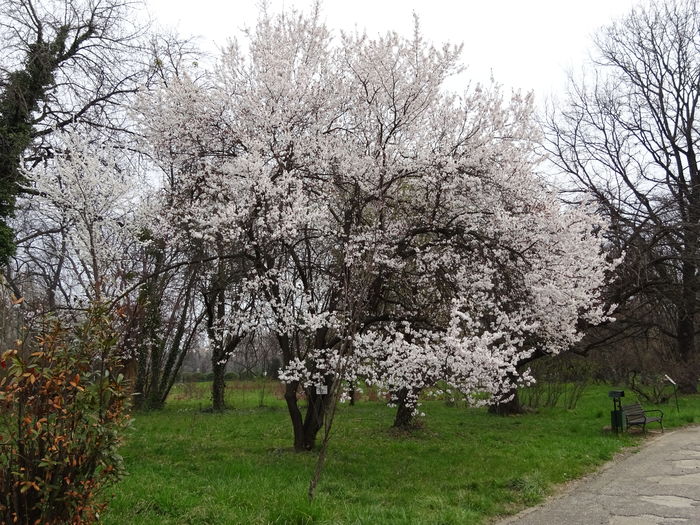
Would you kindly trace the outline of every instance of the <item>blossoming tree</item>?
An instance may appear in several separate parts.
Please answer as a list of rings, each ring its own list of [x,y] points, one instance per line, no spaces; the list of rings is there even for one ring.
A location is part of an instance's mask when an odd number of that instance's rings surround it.
[[[282,354],[285,397],[293,425],[295,449],[310,450],[343,384],[361,378],[391,392],[399,407],[396,424],[405,424],[416,411],[419,391],[442,380],[467,397],[493,402],[502,398],[521,378],[516,366],[534,352],[561,352],[579,338],[578,320],[598,323],[606,316],[596,297],[609,266],[601,252],[598,220],[585,209],[564,209],[535,174],[534,141],[538,139],[530,98],[515,94],[506,101],[497,86],[470,87],[461,95],[447,92],[443,82],[459,68],[460,48],[447,45],[439,49],[422,40],[417,24],[412,39],[392,33],[373,39],[359,33],[334,38],[315,11],[309,16],[292,13],[276,16],[263,12],[245,47],[234,42],[223,53],[217,69],[195,81],[183,76],[142,99],[142,129],[154,156],[170,168],[166,178],[168,200],[162,226],[192,245],[227,246],[217,257],[240,260],[234,284],[247,307],[226,318],[226,334],[265,328],[276,335]],[[308,403],[304,414],[297,398],[302,390]]]

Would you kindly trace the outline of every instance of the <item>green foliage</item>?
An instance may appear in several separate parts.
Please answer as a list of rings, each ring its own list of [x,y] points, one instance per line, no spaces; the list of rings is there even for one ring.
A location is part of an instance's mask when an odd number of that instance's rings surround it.
[[[48,319],[33,338],[2,354],[0,366],[4,375],[0,381],[0,523],[34,524],[93,523],[103,505],[94,498],[104,487],[118,479],[123,472],[123,461],[117,450],[124,430],[130,422],[127,412],[128,397],[122,377],[113,373],[119,365],[113,319],[96,308],[79,324],[71,325]]]

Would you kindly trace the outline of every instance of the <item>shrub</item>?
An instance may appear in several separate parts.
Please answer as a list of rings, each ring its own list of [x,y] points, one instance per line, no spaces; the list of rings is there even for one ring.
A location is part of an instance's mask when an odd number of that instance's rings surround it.
[[[90,312],[82,322],[72,324],[45,319],[33,337],[27,336],[24,343],[18,341],[15,349],[7,351],[0,357],[0,396],[0,522],[24,524],[93,523],[104,504],[96,502],[96,496],[103,487],[119,478],[123,471],[122,458],[116,453],[123,430],[129,423],[127,408],[128,395],[121,375],[114,374],[119,365],[114,320],[98,308]]]
[[[561,399],[564,408],[571,410],[575,409],[582,395],[591,383],[596,372],[597,364],[588,359],[571,353],[566,353],[559,355],[542,357],[530,364],[530,371],[536,380],[534,384],[519,391],[520,400],[523,405],[534,409],[542,407],[554,407],[558,405]]]
[[[668,402],[674,393],[672,385],[667,381],[667,376],[660,374],[648,373],[639,375],[637,371],[632,371],[628,376],[627,383],[627,387],[635,393],[640,400],[653,404],[664,404]]]

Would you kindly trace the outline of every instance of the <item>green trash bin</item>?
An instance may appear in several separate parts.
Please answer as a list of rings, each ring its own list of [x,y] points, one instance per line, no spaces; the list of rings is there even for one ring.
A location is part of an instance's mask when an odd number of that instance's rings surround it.
[[[611,390],[608,395],[613,401],[613,409],[611,412],[611,428],[613,432],[618,433],[624,431],[624,420],[621,405],[621,398],[624,397],[624,391],[620,390]]]

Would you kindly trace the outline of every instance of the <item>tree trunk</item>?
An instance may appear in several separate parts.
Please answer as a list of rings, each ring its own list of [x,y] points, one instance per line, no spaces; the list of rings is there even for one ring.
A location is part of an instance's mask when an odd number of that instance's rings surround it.
[[[306,393],[308,404],[304,417],[298,405],[297,394],[298,383],[288,383],[285,388],[285,399],[292,423],[294,438],[294,449],[298,452],[309,451],[315,449],[317,434],[323,426],[325,415],[328,408],[328,404],[331,396],[318,394],[313,390],[307,390]]]
[[[694,394],[698,393],[698,371],[697,358],[692,355],[686,359],[681,355],[677,367],[676,376],[676,380],[678,384],[678,392],[685,394]],[[681,346],[684,342],[679,337],[678,344],[678,349],[680,354]]]
[[[409,401],[409,391],[406,389],[401,389],[397,395],[398,398],[397,403],[397,409],[393,426],[394,428],[407,429],[414,425],[414,411],[415,407]]]
[[[164,400],[162,400],[162,397],[157,389],[153,388],[148,394],[146,401],[145,408],[149,410],[159,410],[163,409],[164,405]]]
[[[146,402],[145,395],[146,387],[147,365],[147,357],[145,351],[140,351],[136,359],[136,376],[133,383],[134,401],[134,407],[138,410],[145,408]]]
[[[317,394],[315,390],[309,389],[307,392],[308,405],[304,420],[304,444],[305,450],[312,450],[315,446],[316,438],[319,431],[323,425],[326,411],[330,395],[325,395]]]
[[[284,396],[292,423],[294,439],[294,450],[298,452],[306,450],[304,447],[304,442],[303,419],[298,404],[297,396],[298,382],[290,382],[285,385],[285,392]]]
[[[355,382],[350,383],[349,399],[349,403],[350,407],[355,405],[356,395],[356,386]]]
[[[512,397],[510,401],[493,404],[489,408],[489,413],[503,416],[521,414],[523,413],[523,408],[519,400],[517,388],[515,388],[509,393]]]
[[[212,389],[212,410],[216,412],[224,411],[226,407],[225,402],[225,377],[226,363],[220,363],[220,359],[212,359],[213,380]]]
[[[695,320],[697,285],[696,265],[691,262],[684,262],[682,270],[682,293],[681,304],[678,309],[677,328],[677,348],[683,371],[679,379],[679,392],[686,394],[692,394],[697,393],[697,386],[698,380],[695,341]]]

